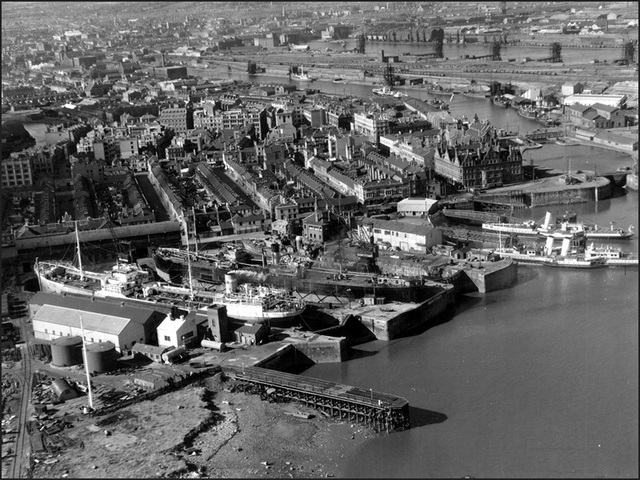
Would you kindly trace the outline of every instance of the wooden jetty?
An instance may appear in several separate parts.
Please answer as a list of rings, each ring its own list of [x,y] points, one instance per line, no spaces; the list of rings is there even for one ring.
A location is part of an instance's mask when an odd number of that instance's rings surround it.
[[[304,376],[258,367],[243,367],[223,365],[222,369],[224,373],[234,379],[245,393],[259,394],[262,400],[273,402],[295,401],[317,410],[324,415],[342,420],[355,421],[375,430],[391,432],[410,428],[409,404],[407,400],[396,396]]]

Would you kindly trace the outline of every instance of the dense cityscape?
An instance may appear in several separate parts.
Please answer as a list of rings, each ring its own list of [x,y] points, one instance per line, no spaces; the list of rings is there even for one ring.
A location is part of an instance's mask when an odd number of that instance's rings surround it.
[[[2,477],[306,478],[321,477],[638,477],[637,217],[638,213],[638,5],[633,2],[588,3],[568,2],[2,2]]]

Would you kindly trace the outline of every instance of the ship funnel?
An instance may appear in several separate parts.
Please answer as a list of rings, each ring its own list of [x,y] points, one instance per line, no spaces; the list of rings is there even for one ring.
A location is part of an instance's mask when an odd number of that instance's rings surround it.
[[[561,256],[565,257],[566,256],[568,255],[571,241],[570,238],[564,238],[562,242]]]
[[[545,248],[545,254],[547,255],[551,255],[554,241],[553,237],[549,237],[551,236],[547,237]]]
[[[227,294],[235,293],[237,289],[238,283],[237,277],[235,274],[231,274],[227,273],[226,275],[225,273],[225,290]]]
[[[551,224],[552,217],[552,213],[547,211],[545,217],[544,223],[543,224],[543,228],[544,230],[548,230]]]

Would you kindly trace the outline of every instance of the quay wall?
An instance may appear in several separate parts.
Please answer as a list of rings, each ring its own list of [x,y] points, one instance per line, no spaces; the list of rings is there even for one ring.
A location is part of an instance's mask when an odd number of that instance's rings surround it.
[[[290,367],[295,366],[299,360],[304,360],[304,357],[297,359],[294,345],[289,344],[283,346],[280,348],[270,356],[255,363],[254,366],[257,366],[274,370],[286,370]],[[313,362],[308,361],[307,362],[310,366]]]
[[[626,178],[626,184],[627,188],[636,191],[638,190],[638,174],[628,174]]]
[[[286,342],[274,354],[255,363],[255,366],[274,370],[285,371],[293,367],[310,366],[316,363],[338,363],[346,360],[346,338],[335,339],[333,338],[326,341],[315,340],[308,342]]]
[[[428,325],[434,318],[444,313],[454,305],[454,291],[453,287],[449,286],[447,288],[419,304],[415,309],[405,312],[388,320],[381,320],[375,317],[363,315],[360,318],[361,323],[375,335],[376,339],[388,341],[405,335],[412,330]]]
[[[517,264],[511,259],[499,261],[505,265],[492,264],[490,268],[468,268],[463,271],[474,284],[480,293],[486,293],[512,287],[517,282]]]
[[[605,184],[598,184],[576,188],[552,190],[524,192],[524,196],[530,199],[529,203],[531,207],[561,204],[568,204],[582,202],[590,202],[597,201],[609,198],[612,194],[612,185],[610,181]]]
[[[336,340],[329,341],[315,341],[307,343],[297,343],[293,345],[297,352],[302,354],[311,360],[316,363],[338,363],[344,361],[346,358],[346,339]]]

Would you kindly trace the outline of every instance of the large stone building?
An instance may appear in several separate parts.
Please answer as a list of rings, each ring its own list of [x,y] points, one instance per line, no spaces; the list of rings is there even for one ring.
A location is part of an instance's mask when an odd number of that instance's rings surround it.
[[[435,173],[447,179],[450,183],[466,189],[475,188],[483,188],[503,185],[523,181],[522,156],[518,146],[510,144],[508,140],[501,141],[492,139],[487,142],[475,142],[467,144],[450,146],[445,140],[435,149],[434,160]]]
[[[389,134],[389,120],[383,116],[371,114],[355,113],[353,116],[353,129],[358,133],[366,135],[371,142],[378,143],[381,135]]]

